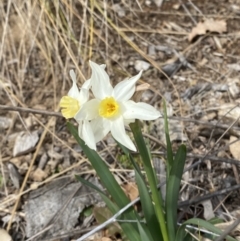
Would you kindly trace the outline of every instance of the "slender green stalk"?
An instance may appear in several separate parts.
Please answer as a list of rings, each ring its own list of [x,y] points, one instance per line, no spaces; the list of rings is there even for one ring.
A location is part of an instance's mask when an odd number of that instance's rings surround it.
[[[143,162],[145,172],[146,172],[147,177],[152,193],[152,199],[154,203],[155,212],[158,219],[163,238],[164,241],[169,241],[166,224],[165,220],[165,216],[163,211],[164,209],[164,205],[162,197],[161,192],[158,191],[157,186],[156,176],[151,163],[151,159],[140,128],[139,123],[138,121],[134,121],[136,122],[131,124],[130,125],[132,131]]]
[[[152,173],[151,168],[144,168],[146,172],[148,179],[149,184],[152,191],[152,195],[153,201],[155,205],[154,205],[156,212],[157,217],[160,224],[160,226],[162,233],[164,241],[168,241],[168,235],[165,221],[165,217],[163,211],[163,202],[162,197],[160,193],[157,188],[157,185],[155,181],[153,171]]]
[[[166,161],[167,169],[166,167],[167,173],[167,178],[166,176],[167,181],[168,181],[170,173],[173,163],[173,156],[172,145],[170,140],[168,124],[167,110],[166,106],[166,102],[164,101],[163,100],[164,112],[164,128],[166,141],[167,147],[167,163]]]

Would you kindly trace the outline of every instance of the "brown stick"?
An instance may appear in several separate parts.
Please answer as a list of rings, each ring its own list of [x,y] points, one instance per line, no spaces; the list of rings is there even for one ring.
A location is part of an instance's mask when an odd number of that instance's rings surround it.
[[[61,113],[57,112],[42,110],[38,109],[26,108],[22,107],[10,106],[0,105],[0,109],[8,111],[26,112],[28,113],[37,114],[52,116],[58,117],[62,117]]]
[[[10,111],[25,112],[35,114],[47,115],[52,116],[59,117],[63,117],[61,113],[57,112],[43,110],[37,109],[26,108],[22,107],[10,106],[0,105],[0,111],[1,109],[3,110]],[[200,124],[213,127],[215,128],[230,129],[228,124],[220,124],[222,123],[217,124],[200,120],[197,120],[189,118],[179,117],[175,116],[171,116],[167,118],[170,119],[177,120],[181,121],[186,122],[192,122],[198,124]],[[231,129],[234,130],[240,130],[240,128],[237,126],[231,126]],[[162,118],[164,117],[159,117]]]

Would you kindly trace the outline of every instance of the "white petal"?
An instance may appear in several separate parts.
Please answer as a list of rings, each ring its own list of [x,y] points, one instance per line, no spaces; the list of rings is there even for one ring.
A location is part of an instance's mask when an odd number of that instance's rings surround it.
[[[83,83],[82,88],[83,90],[83,88],[86,89],[90,89],[91,85],[91,79],[89,79]]]
[[[114,96],[116,100],[121,101],[125,101],[130,99],[133,95],[135,91],[135,87],[136,83],[139,79],[141,77],[142,71],[140,71],[138,75],[134,76],[129,79],[127,79],[117,84],[114,88],[113,92],[113,96]]]
[[[82,88],[79,93],[78,99],[80,106],[81,109],[83,105],[83,104],[87,102],[89,97],[89,90],[87,89]]]
[[[109,133],[110,129],[110,124],[108,120],[100,117],[98,118],[97,118],[91,121],[91,126],[94,134],[95,140],[96,143],[100,141]]]
[[[80,118],[79,113],[82,108],[87,101],[88,101],[89,97],[89,90],[85,89],[81,89],[80,91],[77,99],[79,103],[80,108],[79,110],[74,117],[77,121],[83,120],[83,117],[81,120],[81,116]]]
[[[106,66],[106,64],[102,64],[99,66],[105,70]]]
[[[100,101],[96,99],[92,99],[84,104],[83,105],[79,112],[76,114],[75,118],[77,121],[84,120],[90,120],[94,119],[99,116],[98,113],[98,108]]]
[[[84,121],[83,123],[82,130],[82,138],[85,142],[88,147],[94,150],[96,150],[96,144],[94,136],[90,123],[88,121]]]
[[[78,99],[79,95],[79,90],[76,83],[76,76],[73,70],[70,70],[70,76],[72,80],[73,84],[68,93],[68,97],[69,96],[73,98]]]
[[[83,139],[82,133],[82,129],[83,125],[82,121],[79,121],[78,124],[78,134],[81,139]]]
[[[136,151],[136,148],[130,138],[126,133],[125,131],[123,118],[121,116],[113,121],[112,120],[111,127],[111,133],[114,138],[120,143],[129,149],[133,151]]]
[[[83,83],[82,88],[83,90],[83,88],[86,89],[90,89],[92,84],[91,79],[92,78],[89,79]],[[105,66],[107,65],[103,64],[99,66],[104,69],[107,67]]]
[[[135,119],[124,119],[124,125],[126,126],[130,124],[131,123],[135,122]]]
[[[92,69],[91,81],[92,87],[92,91],[94,96],[99,99],[104,99],[104,98],[112,95],[113,89],[110,83],[109,77],[105,70],[104,70],[103,66],[101,66],[91,61],[90,60],[90,65]]]
[[[69,73],[71,78],[74,83],[76,83],[76,75],[74,71],[75,70],[70,70]]]
[[[125,109],[124,107],[125,110],[123,114],[123,118],[126,119],[130,119],[149,120],[154,120],[160,117],[161,116],[160,112],[150,105],[142,102],[135,103],[134,101],[127,101],[121,104],[124,105]]]
[[[73,83],[73,84],[68,93],[68,97],[69,96],[75,99],[78,99],[79,95],[79,90],[76,84],[77,83]]]

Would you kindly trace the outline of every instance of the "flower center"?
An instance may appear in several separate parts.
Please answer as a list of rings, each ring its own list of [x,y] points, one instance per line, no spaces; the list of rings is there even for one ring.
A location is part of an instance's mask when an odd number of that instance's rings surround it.
[[[63,116],[67,119],[72,118],[75,116],[80,108],[78,100],[73,98],[69,96],[63,96],[60,101],[60,106],[62,109],[61,111]]]
[[[108,97],[104,99],[100,102],[99,110],[99,114],[101,117],[108,118],[113,117],[117,115],[119,111],[119,106],[115,99],[112,97]]]

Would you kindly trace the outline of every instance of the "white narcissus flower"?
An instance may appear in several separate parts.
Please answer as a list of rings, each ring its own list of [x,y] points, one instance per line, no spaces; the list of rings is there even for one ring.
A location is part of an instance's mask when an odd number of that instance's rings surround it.
[[[60,101],[60,106],[62,109],[61,111],[63,116],[67,119],[72,118],[74,118],[78,112],[82,107],[85,102],[87,102],[89,97],[90,79],[85,82],[80,90],[79,89],[77,86],[76,81],[76,76],[73,70],[70,70],[70,76],[72,80],[73,84],[67,95],[68,96],[63,96]]]
[[[137,103],[129,99],[133,96],[135,90],[135,86],[140,77],[141,77],[142,71],[137,75],[123,81],[119,83],[113,88],[110,82],[109,77],[105,70],[99,65],[91,61],[89,62],[92,69],[91,84],[93,94],[95,98],[85,103],[84,105],[75,117],[78,122],[82,124],[79,125],[79,134],[80,136],[90,148],[96,150],[96,143],[101,140],[110,132],[117,141],[131,150],[136,151],[136,148],[132,141],[125,131],[124,125],[128,124],[135,121],[135,119],[144,120],[153,120],[158,118],[162,115],[154,107],[148,104],[140,102]]]

